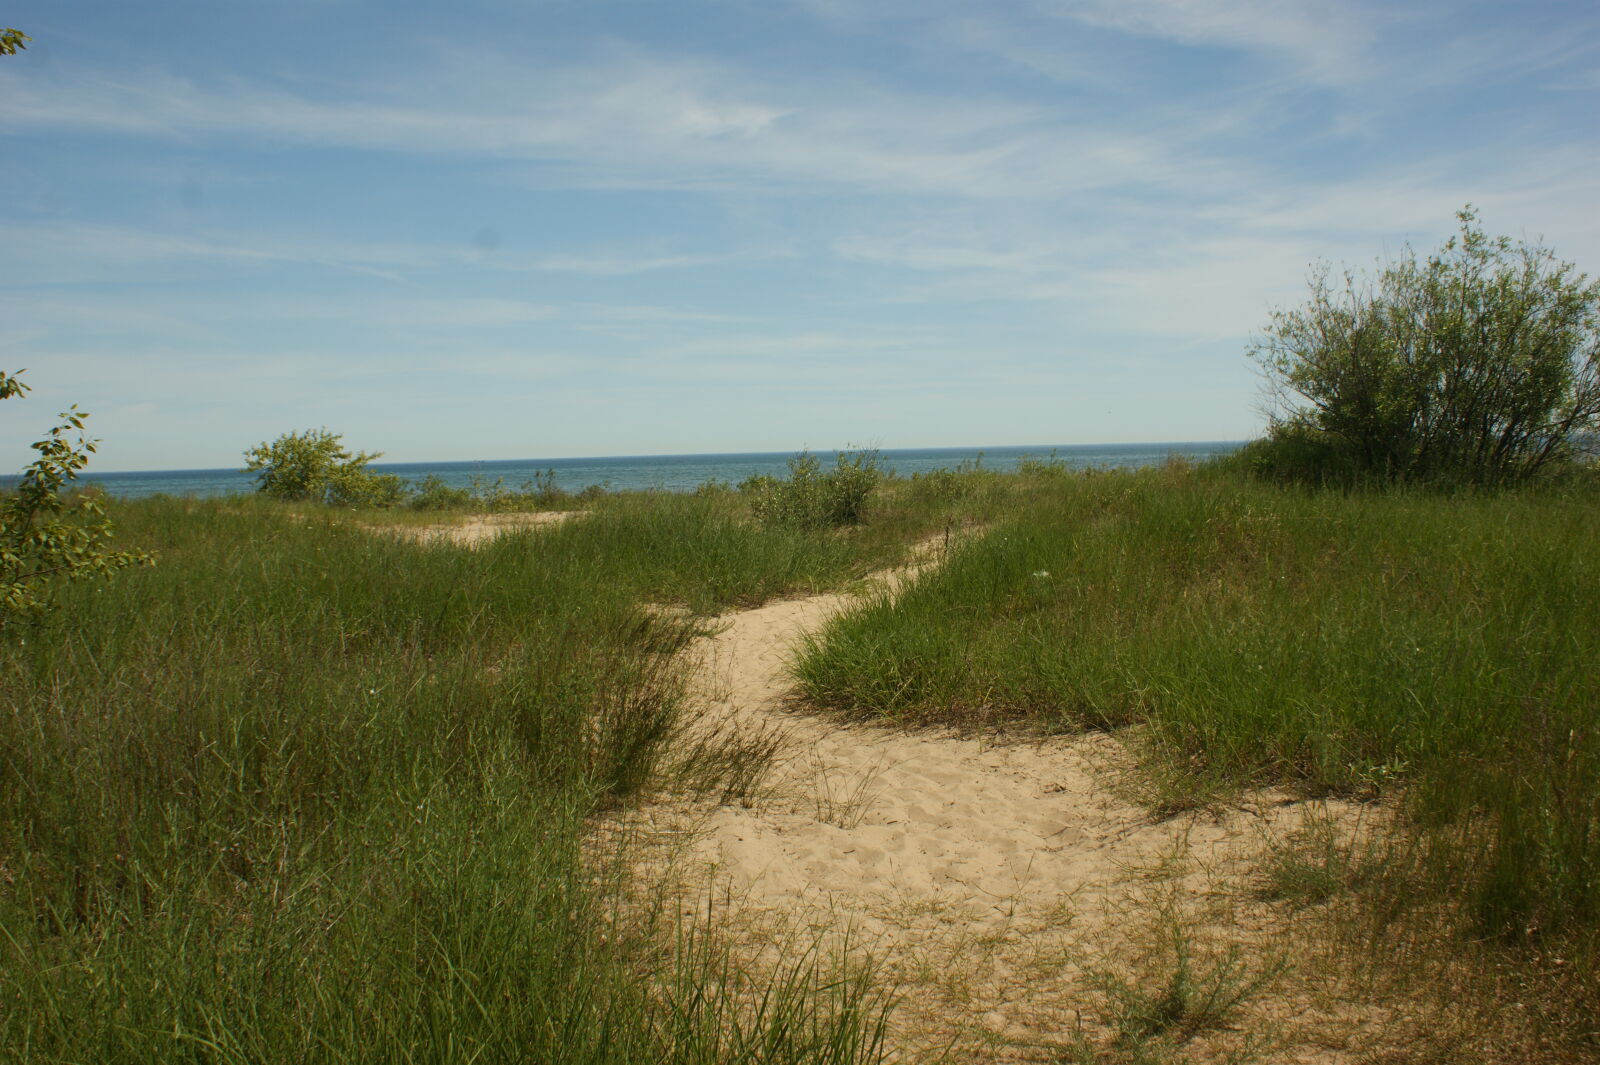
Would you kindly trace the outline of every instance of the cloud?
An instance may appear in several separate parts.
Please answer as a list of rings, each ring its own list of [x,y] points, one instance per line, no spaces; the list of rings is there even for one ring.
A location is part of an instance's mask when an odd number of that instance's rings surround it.
[[[552,70],[500,70],[501,88],[493,104],[427,100],[391,91],[386,99],[319,99],[241,82],[208,85],[163,74],[71,77],[59,85],[38,85],[0,76],[0,88],[13,98],[3,123],[13,128],[78,128],[149,136],[253,138],[411,154],[465,155],[544,165],[546,180],[590,187],[828,189],[982,197],[1053,196],[1076,190],[1157,184],[1205,170],[1193,157],[1194,138],[1180,136],[1187,159],[1167,148],[1174,129],[1130,130],[1095,116],[1064,116],[1030,103],[977,94],[891,89],[864,80],[780,82],[711,62],[633,55]]]
[[[429,257],[422,248],[394,243],[340,241],[304,236],[200,230],[186,233],[121,224],[68,221],[8,223],[6,232],[11,255],[10,266],[33,283],[87,280],[103,277],[127,278],[129,266],[157,263],[311,264],[390,279],[399,277],[398,268],[422,265]]]
[[[396,281],[415,273],[468,263],[479,271],[563,273],[591,277],[613,277],[722,264],[788,254],[757,249],[738,249],[710,254],[663,254],[657,249],[613,248],[597,253],[530,256],[501,250],[488,255],[451,245],[339,239],[290,231],[265,232],[208,228],[185,232],[120,224],[69,221],[9,223],[6,230],[11,266],[17,278],[36,284],[128,277],[129,268],[156,264],[195,265],[226,263],[242,266],[311,265]]]
[[[1316,83],[1349,83],[1368,73],[1371,49],[1385,20],[1380,12],[1345,0],[1038,0],[1005,7],[947,0],[888,0],[868,5],[832,0],[799,0],[803,8],[826,22],[854,27],[890,23],[918,30],[947,46],[987,52],[1057,81],[1107,88],[1132,86],[1126,70],[1103,61],[1104,40],[1088,41],[1069,27],[1086,27],[1132,38],[1156,39],[1180,45],[1226,48],[1265,56]]]
[[[1047,0],[1040,6],[1047,12],[1095,26],[1192,45],[1220,46],[1268,54],[1290,63],[1317,80],[1343,82],[1359,79],[1367,72],[1367,54],[1374,37],[1370,13],[1342,0]]]
[[[726,262],[733,256],[726,255],[670,255],[666,256],[614,255],[605,256],[558,255],[539,258],[527,263],[525,268],[541,271],[558,272],[607,277],[622,276],[661,270],[700,266]]]
[[[70,373],[103,401],[167,404],[142,418],[178,425],[182,395],[256,419],[230,433],[263,434],[357,410],[373,421],[370,447],[434,430],[415,414],[436,399],[462,408],[439,440],[501,424],[544,426],[555,411],[603,451],[619,393],[636,397],[643,436],[734,417],[764,434],[829,416],[864,424],[895,408],[912,422],[959,434],[967,408],[1038,438],[1054,413],[1025,424],[1014,412],[1076,402],[1085,416],[1168,392],[1172,410],[1239,374],[1241,342],[1273,305],[1301,297],[1307,263],[1321,256],[1362,267],[1407,239],[1426,249],[1451,230],[1451,212],[1471,199],[1493,232],[1548,234],[1557,252],[1594,271],[1600,260],[1596,151],[1575,115],[1594,79],[1575,33],[1523,15],[1301,0],[1029,0],[993,6],[958,0],[808,1],[818,25],[774,5],[716,2],[644,45],[617,38],[656,33],[645,21],[558,17],[509,17],[504,37],[409,49],[403,10],[347,65],[326,66],[320,53],[217,55],[213,66],[175,48],[104,48],[101,67],[0,65],[0,129],[30,148],[0,163],[0,180],[39,194],[12,197],[0,272],[20,295],[3,306],[20,363]],[[183,208],[182,188],[203,185],[200,168],[260,182]],[[1074,433],[1124,433],[1109,414]],[[949,402],[933,414],[904,397],[936,394]],[[715,19],[719,34],[698,34],[694,18]]]

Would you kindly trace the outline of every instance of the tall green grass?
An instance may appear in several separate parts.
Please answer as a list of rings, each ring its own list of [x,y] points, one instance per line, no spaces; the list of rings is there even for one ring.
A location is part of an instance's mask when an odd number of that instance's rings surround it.
[[[730,970],[708,954],[664,958],[645,942],[650,932],[616,919],[615,868],[583,845],[586,817],[651,785],[681,728],[680,648],[695,623],[645,607],[665,599],[703,610],[853,575],[862,562],[828,537],[774,538],[692,502],[650,507],[620,503],[562,529],[509,535],[479,550],[408,542],[360,528],[349,514],[300,514],[260,501],[152,501],[115,508],[123,540],[159,554],[159,565],[107,583],[65,588],[57,614],[0,647],[0,1047],[8,1061],[778,1062],[870,1060],[881,1050],[880,1001],[862,979],[829,977],[814,966],[779,975],[755,1008]]]
[[[838,584],[900,557],[904,545],[884,538],[842,535],[826,530],[787,526],[763,527],[751,520],[744,502],[731,493],[693,495],[662,492],[616,496],[598,502],[590,517],[557,530],[557,536],[574,550],[615,565],[622,559],[634,572],[641,594],[705,613],[737,605],[753,605],[779,595],[818,591]]]
[[[1402,783],[1411,825],[1422,827],[1434,875],[1469,906],[1480,926],[1498,933],[1591,930],[1600,922],[1600,671],[1600,540],[1593,533],[1596,493],[1583,485],[1494,494],[1324,493],[1279,489],[1212,470],[1173,469],[1057,478],[894,600],[880,599],[842,615],[808,643],[796,669],[812,700],[844,710],[901,721],[973,724],[1010,719],[1058,730],[1138,726],[1184,794],[1284,783],[1309,793],[1376,794]]]

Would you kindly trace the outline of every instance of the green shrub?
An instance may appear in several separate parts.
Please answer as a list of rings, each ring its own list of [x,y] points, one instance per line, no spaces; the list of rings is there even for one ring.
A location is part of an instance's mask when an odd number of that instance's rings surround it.
[[[1568,458],[1600,417],[1600,287],[1542,246],[1486,236],[1470,207],[1458,213],[1460,233],[1424,261],[1409,249],[1371,281],[1346,273],[1342,286],[1331,283],[1326,266],[1312,277],[1310,301],[1300,309],[1278,312],[1251,354],[1264,370],[1276,408],[1272,433],[1253,455],[1260,470],[1312,480],[1345,479],[1502,483],[1525,479]]]
[[[31,445],[40,456],[24,470],[15,490],[0,495],[0,629],[14,619],[43,614],[49,605],[46,589],[57,580],[106,575],[135,563],[151,564],[152,555],[108,549],[112,529],[97,496],[82,493],[70,499],[62,495],[95,450],[95,442],[82,435],[85,414],[74,407],[61,414],[64,424],[54,427],[47,437]],[[0,400],[21,396],[29,388],[15,376],[0,372]],[[71,431],[79,433],[76,442],[68,437]]]
[[[1236,470],[1269,480],[1316,485],[1352,485],[1374,480],[1355,447],[1340,437],[1320,432],[1301,420],[1288,420],[1271,425],[1265,438],[1248,442],[1236,452],[1215,461],[1214,465],[1219,471]]]
[[[309,501],[344,507],[391,507],[404,500],[407,485],[398,475],[373,473],[366,467],[382,453],[349,452],[341,443],[342,436],[322,429],[283,435],[270,444],[262,443],[244,453],[247,460],[245,472],[257,472],[258,490],[269,497],[287,501]]]
[[[881,477],[875,450],[837,452],[835,468],[825,473],[819,460],[807,451],[789,459],[790,479],[781,480],[765,476],[753,477],[740,484],[740,490],[751,497],[752,512],[765,525],[798,528],[831,528],[859,524],[863,519],[867,501]]]
[[[738,484],[737,490],[740,494],[753,498],[761,495],[781,483],[779,479],[766,474],[756,474],[746,478]]]
[[[323,500],[327,505],[354,508],[388,508],[398,505],[405,499],[408,485],[403,478],[393,474],[377,474],[367,470],[346,467],[333,471],[326,480],[327,490]]]
[[[555,469],[547,469],[515,489],[509,488],[502,477],[491,481],[481,476],[472,476],[469,487],[453,488],[437,475],[429,475],[410,486],[409,494],[403,497],[406,505],[415,510],[468,510],[492,513],[528,511],[559,503],[568,498],[568,494],[557,485]],[[578,497],[590,501],[604,492],[597,486],[592,486]]]
[[[473,493],[470,489],[452,487],[436,475],[427,475],[414,485],[412,493],[406,502],[409,507],[416,510],[443,510],[466,509],[474,505]]]
[[[550,504],[559,502],[565,499],[567,495],[566,491],[559,486],[555,469],[550,467],[544,471],[536,474],[533,480],[523,484],[523,494],[530,494],[539,504]]]
[[[1018,461],[1017,472],[1024,478],[1047,478],[1069,476],[1075,471],[1053,449],[1048,456],[1042,458],[1029,455],[1022,456]]]

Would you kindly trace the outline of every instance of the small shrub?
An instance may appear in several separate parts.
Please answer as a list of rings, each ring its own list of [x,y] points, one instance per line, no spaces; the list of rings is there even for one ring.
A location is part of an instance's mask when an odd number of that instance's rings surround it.
[[[407,485],[403,478],[393,474],[378,474],[362,469],[346,467],[333,471],[326,480],[327,492],[324,500],[328,505],[364,509],[383,509],[396,506],[403,502],[407,493]]]
[[[43,614],[50,606],[46,588],[57,580],[107,575],[128,565],[153,563],[150,554],[108,550],[112,529],[97,496],[83,493],[64,499],[63,493],[97,448],[83,433],[85,414],[74,407],[61,414],[64,424],[54,427],[47,437],[31,445],[40,456],[24,470],[15,489],[0,496],[0,630],[11,620]],[[21,396],[29,388],[15,376],[0,372],[0,400]],[[68,437],[74,430],[78,435],[75,441]]]
[[[490,513],[512,511],[525,508],[519,506],[532,495],[532,483],[526,481],[519,492],[507,488],[503,478],[497,478],[491,482],[481,476],[473,476],[470,483],[469,500],[475,508]]]
[[[972,479],[948,468],[942,468],[922,473],[912,474],[910,491],[914,499],[935,503],[953,503],[961,500],[971,493]]]
[[[729,481],[714,479],[710,479],[697,485],[693,490],[693,494],[703,497],[725,496],[732,493],[734,489]]]
[[[468,487],[453,487],[436,475],[429,475],[411,487],[411,493],[406,499],[407,505],[416,510],[469,510],[489,513],[526,512],[564,500],[567,494],[555,484],[555,470],[548,469],[514,489],[507,486],[504,477],[491,481],[482,476],[472,476]]]
[[[1091,979],[1105,997],[1109,1015],[1124,1047],[1140,1047],[1158,1037],[1179,1046],[1203,1031],[1224,1026],[1235,1010],[1278,976],[1284,963],[1278,958],[1252,971],[1237,944],[1197,959],[1195,942],[1176,914],[1165,912],[1157,919],[1167,926],[1158,930],[1159,941],[1136,975],[1130,977],[1120,971],[1101,970],[1091,973]]]
[[[464,509],[471,507],[474,502],[472,493],[469,489],[453,487],[436,475],[428,475],[415,485],[407,505],[416,510],[441,510]]]
[[[1065,477],[1073,472],[1064,459],[1060,458],[1056,451],[1052,450],[1047,457],[1024,456],[1019,459],[1017,467],[1018,474],[1026,478]]]
[[[1330,484],[1352,485],[1376,479],[1356,449],[1347,441],[1329,434],[1321,433],[1299,420],[1288,420],[1273,424],[1264,438],[1247,443],[1236,452],[1214,462],[1218,469],[1236,470],[1269,480],[1318,485]]]
[[[551,504],[563,500],[567,493],[558,485],[556,472],[553,467],[536,474],[533,480],[523,485],[523,493],[532,495],[540,504]]]
[[[875,450],[838,452],[834,469],[824,474],[820,460],[806,451],[789,460],[790,478],[784,481],[765,476],[750,478],[741,484],[740,490],[751,497],[753,514],[765,525],[798,528],[833,528],[859,524],[863,519],[867,501],[881,477]]]
[[[341,443],[342,436],[323,429],[282,435],[272,443],[263,443],[245,452],[247,472],[257,473],[257,489],[267,496],[286,501],[308,501],[347,507],[391,507],[404,500],[406,483],[397,475],[373,473],[366,467],[382,453],[349,452]]]

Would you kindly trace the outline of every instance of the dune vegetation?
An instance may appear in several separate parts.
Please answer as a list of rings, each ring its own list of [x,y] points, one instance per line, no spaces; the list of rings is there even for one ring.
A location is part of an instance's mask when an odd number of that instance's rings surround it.
[[[1115,729],[1136,736],[1153,772],[1152,802],[1167,810],[1264,786],[1282,786],[1300,794],[1395,798],[1424,843],[1414,874],[1460,902],[1477,930],[1514,941],[1591,934],[1600,916],[1600,682],[1591,665],[1600,651],[1600,552],[1591,527],[1600,489],[1591,476],[1515,492],[1316,492],[1259,483],[1222,468],[1179,467],[1089,476],[1061,471],[1002,479],[976,471],[950,478],[946,492],[979,496],[1015,480],[1003,518],[960,540],[943,565],[894,598],[877,597],[839,615],[810,639],[795,668],[810,701],[848,714],[901,724],[946,724],[972,729],[1023,724],[1045,732]]]
[[[1328,796],[1375,811],[1363,830],[1272,842],[1256,890],[1274,903],[1354,914],[1343,948],[1397,966],[1394,944],[1424,942],[1488,1002],[1474,1061],[1600,1059],[1600,540],[1594,534],[1600,475],[1584,453],[1600,407],[1600,289],[1544,251],[1485,237],[1466,210],[1460,236],[1424,262],[1407,256],[1369,285],[1316,283],[1308,308],[1279,315],[1257,355],[1292,399],[1262,440],[1223,460],[1134,471],[1076,470],[1044,457],[1003,473],[978,464],[900,479],[865,453],[795,458],[788,476],[696,491],[557,497],[552,480],[519,493],[381,478],[327,430],[285,436],[248,453],[263,493],[247,498],[111,501],[65,493],[87,453],[77,413],[36,447],[41,456],[0,504],[0,1051],[21,1062],[872,1062],[885,1058],[891,994],[862,966],[802,944],[779,966],[747,970],[675,906],[642,907],[626,834],[607,830],[613,815],[668,792],[747,800],[774,747],[691,727],[685,649],[719,612],[790,595],[853,587],[874,570],[932,556],[916,577],[863,596],[803,639],[792,664],[802,707],[879,725],[1030,737],[1104,733],[1135,753],[1136,789],[1153,819],[1268,795],[1285,804]],[[1229,961],[1198,976],[1180,936],[1169,978],[1146,988],[1105,970],[1099,982],[1121,1014],[1112,1060],[1149,1061],[1224,1018],[1259,982]],[[541,528],[504,526],[477,546],[412,533],[489,510],[582,509]],[[1385,1061],[1459,1060],[1448,1056],[1394,1047]],[[1062,1060],[1106,1060],[1082,1040]],[[0,374],[0,399],[24,389]]]
[[[563,1062],[862,1061],[876,1056],[877,991],[804,959],[769,988],[761,1011],[732,1008],[736,974],[695,943],[663,954],[673,929],[614,920],[623,864],[617,854],[582,846],[597,816],[666,783],[717,772],[723,751],[683,748],[680,649],[697,628],[696,613],[850,579],[871,562],[851,544],[825,535],[758,530],[711,497],[617,500],[567,527],[509,533],[476,550],[376,535],[350,511],[308,511],[263,499],[157,500],[112,505],[119,544],[157,556],[158,565],[58,589],[53,614],[12,627],[0,652],[0,1038],[8,1061],[536,1061]]]
[[[118,548],[157,556],[157,565],[58,589],[55,612],[12,629],[1,658],[1,1041],[27,1061],[242,1060],[858,1061],[880,1054],[883,991],[811,958],[778,980],[764,1013],[746,1008],[750,992],[705,943],[664,951],[662,926],[617,920],[626,862],[593,842],[596,817],[658,791],[716,777],[749,751],[684,749],[681,647],[715,611],[848,583],[931,537],[949,550],[897,596],[866,599],[812,636],[795,671],[813,705],[897,727],[1115,732],[1143,754],[1154,814],[1267,786],[1363,799],[1398,810],[1375,875],[1375,850],[1323,862],[1350,873],[1325,890],[1360,894],[1390,918],[1448,912],[1448,935],[1495,940],[1505,958],[1561,956],[1571,972],[1595,972],[1590,943],[1600,916],[1600,740],[1594,729],[1600,564],[1589,525],[1600,487],[1587,472],[1513,491],[1324,491],[1263,483],[1234,464],[1077,473],[1044,459],[1007,474],[976,467],[878,481],[861,525],[843,530],[757,521],[753,492],[612,496],[558,527],[507,532],[477,549],[375,534],[393,513],[313,509],[261,499],[112,501]]]

